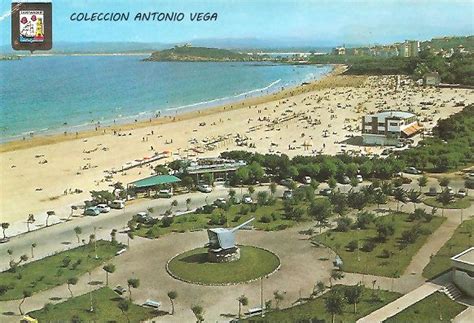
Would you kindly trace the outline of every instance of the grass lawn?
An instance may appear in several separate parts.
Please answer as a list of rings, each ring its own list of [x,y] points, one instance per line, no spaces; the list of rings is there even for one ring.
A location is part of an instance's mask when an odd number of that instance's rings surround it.
[[[450,269],[451,268],[450,259],[453,256],[469,248],[474,240],[472,236],[474,232],[474,218],[463,222],[456,230],[453,235],[438,252],[437,254],[432,257],[428,265],[423,269],[423,277],[430,279]]]
[[[215,284],[236,283],[248,281],[263,276],[272,272],[279,266],[280,262],[277,256],[270,252],[259,248],[248,246],[240,246],[240,259],[236,261],[228,263],[212,263],[208,261],[207,248],[199,248],[191,250],[175,257],[169,264],[169,270],[176,276],[184,280],[194,282],[206,284]]]
[[[20,266],[16,268],[16,272],[6,271],[0,273],[0,285],[5,285],[9,288],[4,294],[0,295],[0,301],[23,298],[23,290],[29,290],[34,293],[40,291],[49,289],[66,283],[69,278],[80,276],[90,270],[97,267],[113,257],[117,251],[124,247],[119,244],[115,245],[108,241],[100,240],[97,243],[97,251],[98,259],[95,259],[94,245],[87,244],[70,250],[61,252]],[[66,264],[63,260],[68,257],[71,260]]]
[[[252,213],[250,205],[233,205],[226,211],[217,207],[211,214],[205,214],[195,213],[176,217],[173,222],[169,227],[164,227],[162,221],[159,221],[155,224],[151,226],[147,225],[142,225],[133,232],[141,237],[155,238],[173,232],[182,232],[192,231],[215,227],[232,227],[242,223],[255,216],[255,220],[251,224],[258,230],[264,230],[268,231],[283,230],[296,224],[296,221],[289,219],[285,219],[283,215],[284,214],[282,199],[277,199],[275,204],[271,205],[258,206],[256,210]],[[210,223],[212,217],[220,216],[222,214],[226,217],[227,223],[216,225]],[[306,214],[301,220],[310,220]],[[271,222],[264,223],[263,216]],[[248,213],[242,212],[242,209],[248,210]],[[307,208],[306,203],[302,207]]]
[[[332,230],[316,236],[312,239],[316,241],[328,246],[336,252],[343,259],[343,264],[342,269],[347,272],[352,272],[370,274],[391,277],[397,277],[401,275],[410,262],[413,256],[421,247],[425,242],[429,234],[435,231],[445,219],[441,217],[435,217],[428,223],[421,221],[411,222],[407,221],[408,215],[404,213],[394,213],[394,214],[381,217],[376,220],[379,221],[393,224],[395,230],[393,235],[388,237],[385,242],[378,242],[376,238],[377,234],[375,224],[371,223],[367,229],[355,230],[351,230],[347,232],[339,232]],[[422,230],[426,230],[425,234],[421,234],[414,243],[410,244],[403,248],[403,244],[401,244],[401,233],[414,227],[415,223],[419,223]],[[349,251],[346,246],[353,240],[359,239],[359,250]],[[375,248],[370,252],[361,250],[367,241],[371,241],[375,242]],[[391,256],[385,258],[382,253],[385,248]]]
[[[467,307],[451,300],[444,294],[436,291],[435,293],[407,308],[396,315],[384,321],[388,323],[403,322],[425,322],[429,323],[438,322],[449,322]]]
[[[264,318],[255,316],[242,321],[249,322],[308,322],[311,318],[313,322],[331,322],[331,314],[327,313],[325,307],[325,300],[330,293],[338,292],[342,292],[344,286],[340,285],[335,285],[333,289],[319,297],[308,301],[304,304],[285,309],[266,312]],[[344,301],[343,315],[336,315],[336,322],[355,322],[359,319],[402,296],[398,293],[381,290],[375,290],[375,298],[372,290],[364,287],[360,302],[357,305],[357,313],[354,313],[354,306]]]
[[[456,209],[463,209],[467,208],[471,206],[471,197],[457,198],[455,198],[452,202],[445,206],[434,197],[429,197],[431,198],[425,198],[423,201],[425,204],[430,206],[439,208]]]
[[[89,312],[90,306],[90,297],[88,293],[83,295],[71,298],[66,301],[61,303],[48,305],[46,308],[28,313],[28,315],[42,322],[127,322],[127,318],[120,310],[117,305],[121,299],[117,294],[107,287],[104,287],[92,292],[94,308],[94,312]],[[155,310],[139,306],[134,304],[130,304],[127,314],[130,322],[140,322],[157,316],[164,313],[155,312]]]

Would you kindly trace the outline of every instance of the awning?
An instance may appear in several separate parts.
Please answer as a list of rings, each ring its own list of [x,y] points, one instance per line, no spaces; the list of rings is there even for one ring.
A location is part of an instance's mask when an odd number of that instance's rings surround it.
[[[423,127],[417,124],[410,126],[402,130],[406,137],[410,137],[421,131],[423,128]]]
[[[175,183],[181,181],[180,179],[174,176],[170,175],[157,175],[146,178],[130,183],[128,184],[137,188],[143,188],[150,187],[158,185]]]

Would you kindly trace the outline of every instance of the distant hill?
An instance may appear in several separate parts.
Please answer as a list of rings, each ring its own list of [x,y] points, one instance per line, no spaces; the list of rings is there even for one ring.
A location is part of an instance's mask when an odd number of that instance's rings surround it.
[[[446,37],[434,38],[428,41],[421,42],[421,48],[425,48],[429,45],[433,50],[438,51],[442,49],[447,50],[447,49],[456,48],[460,45],[464,46],[465,49],[469,51],[474,51],[474,36],[460,36]]]
[[[258,60],[260,58],[224,49],[201,47],[194,47],[184,45],[186,46],[175,46],[174,48],[153,52],[149,58],[145,59],[145,61],[249,61]]]

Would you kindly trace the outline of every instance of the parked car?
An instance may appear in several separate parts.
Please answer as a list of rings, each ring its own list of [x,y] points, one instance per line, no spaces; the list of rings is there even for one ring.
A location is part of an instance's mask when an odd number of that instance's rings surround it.
[[[406,173],[411,174],[420,174],[423,172],[419,170],[414,167],[407,167],[405,170]]]
[[[252,200],[251,196],[247,195],[245,195],[242,200],[243,203],[246,204],[252,204],[253,202],[253,198]]]
[[[214,205],[219,206],[217,207],[222,207],[226,205],[227,202],[226,202],[225,198],[219,198],[214,201]]]
[[[467,192],[466,189],[462,188],[458,190],[457,197],[463,198],[467,196]]]
[[[114,209],[123,209],[125,206],[125,201],[121,200],[114,200],[114,201],[110,203],[110,207]]]
[[[293,196],[293,191],[291,190],[285,190],[283,194],[283,199],[291,199]]]
[[[101,213],[99,209],[96,207],[89,207],[85,209],[84,214],[84,215],[89,216],[97,216]]]
[[[362,183],[363,181],[363,177],[359,174],[360,175],[356,175],[356,180],[357,178],[358,183]]]
[[[436,196],[438,192],[437,191],[436,187],[430,187],[428,193],[427,191],[426,195],[431,196]]]
[[[99,204],[95,207],[102,213],[107,213],[109,212],[111,208],[108,205],[104,204]]]
[[[137,222],[140,223],[147,224],[154,220],[153,219],[147,212],[139,212],[136,214]]]
[[[341,180],[341,184],[349,184],[350,182],[350,178],[347,176],[343,176]]]
[[[281,185],[289,187],[293,181],[291,178],[284,178],[286,179],[282,179],[280,182]]]
[[[173,196],[173,192],[172,194],[171,190],[165,189],[161,190],[160,190],[157,195],[160,198],[171,198]]]
[[[305,184],[311,184],[312,179],[310,178],[312,177],[307,176],[306,175],[303,179],[302,183]]]
[[[330,188],[327,188],[323,189],[319,191],[320,195],[326,196],[330,196],[328,195],[332,194],[332,189]]]
[[[206,184],[198,184],[197,186],[197,190],[204,193],[208,193],[212,192],[212,187],[210,185]]]

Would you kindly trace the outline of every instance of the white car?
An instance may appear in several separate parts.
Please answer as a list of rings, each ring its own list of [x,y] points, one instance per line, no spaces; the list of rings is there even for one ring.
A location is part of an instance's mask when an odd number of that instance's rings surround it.
[[[212,192],[212,187],[210,185],[206,184],[200,184],[197,186],[197,190],[204,193],[208,193]]]
[[[253,202],[252,198],[249,196],[244,196],[242,200],[244,204],[252,204]]]
[[[363,181],[363,177],[360,175],[356,175],[356,180],[357,178],[358,183],[362,183]]]
[[[461,198],[463,198],[467,196],[467,193],[465,189],[462,188],[458,190],[457,196]]]
[[[104,204],[99,204],[95,207],[102,213],[108,213],[110,211],[110,207],[108,205]]]
[[[125,206],[125,202],[122,200],[114,200],[110,205],[111,208],[118,209],[123,209]]]
[[[307,176],[305,176],[303,180],[303,184],[311,184],[311,177]]]

